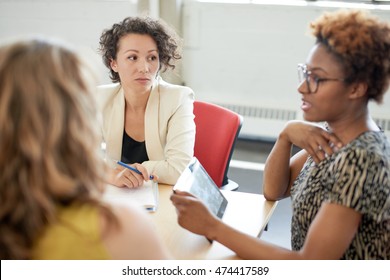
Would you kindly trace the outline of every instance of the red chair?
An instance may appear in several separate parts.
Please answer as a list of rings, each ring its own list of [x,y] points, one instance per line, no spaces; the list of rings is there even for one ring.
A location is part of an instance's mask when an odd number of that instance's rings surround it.
[[[214,181],[218,187],[225,189],[234,190],[238,190],[238,184],[228,179],[227,175],[236,140],[242,125],[243,120],[242,116],[230,110],[214,104],[200,101],[194,101],[194,111],[196,128],[196,132],[194,154]]]

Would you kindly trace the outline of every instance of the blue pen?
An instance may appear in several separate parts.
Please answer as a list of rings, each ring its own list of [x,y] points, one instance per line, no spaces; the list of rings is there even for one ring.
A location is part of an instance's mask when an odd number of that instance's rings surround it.
[[[138,174],[142,175],[142,173],[137,169],[121,161],[117,161],[117,165],[118,164],[137,173]],[[149,178],[152,179],[155,177],[152,175],[150,175]]]

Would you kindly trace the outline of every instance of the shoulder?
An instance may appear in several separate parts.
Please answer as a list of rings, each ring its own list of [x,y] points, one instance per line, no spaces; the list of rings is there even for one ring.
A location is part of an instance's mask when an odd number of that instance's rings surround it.
[[[361,149],[367,150],[368,155],[369,154],[375,154],[388,159],[390,159],[390,143],[386,136],[384,132],[380,131],[376,132],[369,132],[363,133],[358,139],[357,137],[357,142],[358,144],[356,146]]]
[[[107,249],[101,241],[100,218],[100,211],[98,205],[87,203],[74,203],[67,206],[57,206],[57,222],[52,223],[46,227],[34,244],[32,250],[32,259],[110,259],[111,257]],[[69,250],[69,248],[76,248],[79,250]],[[51,251],[46,249],[51,247]]]
[[[113,94],[117,93],[120,89],[121,88],[121,84],[119,83],[112,83],[114,84],[109,84],[101,85],[97,86],[97,93],[100,94]]]
[[[120,83],[116,83],[112,84],[100,85],[97,87],[96,95],[96,99],[99,107],[104,107],[105,104],[111,100],[119,93],[122,88]]]
[[[168,99],[176,100],[189,99],[194,99],[194,93],[192,89],[186,86],[177,85],[166,82],[163,79],[159,78],[158,83],[158,88],[161,98]]]
[[[167,258],[167,254],[158,236],[157,232],[151,219],[144,209],[135,205],[130,204],[122,205],[112,205],[112,210],[118,221],[119,225],[117,228],[113,225],[108,229],[103,229],[103,234],[106,232],[104,240],[108,250],[114,259],[158,259]],[[103,224],[107,225],[107,220]]]
[[[74,204],[73,204],[68,207],[59,207],[58,210],[58,214],[61,220],[73,221],[76,225],[76,223],[80,222],[80,226],[86,225],[81,222],[84,220],[90,220],[97,219],[98,215],[98,211],[96,206],[88,203],[80,204],[76,203]]]
[[[366,166],[368,169],[372,168],[376,168],[380,166],[389,167],[390,161],[390,144],[383,132],[365,132],[346,146],[345,148],[345,152],[340,154],[340,158],[344,159],[341,162],[348,165],[362,166]]]
[[[184,86],[176,85],[168,83],[164,81],[160,78],[157,87],[159,91],[155,93],[158,94],[159,106],[162,114],[166,114],[166,116],[171,116],[169,115],[175,114],[179,112],[183,112],[186,114],[192,113],[194,100],[195,99],[194,94],[191,88]]]
[[[338,199],[343,199],[350,206],[363,213],[372,212],[374,208],[382,210],[390,193],[390,146],[385,136],[380,132],[366,132],[340,150],[332,164],[328,170],[328,174],[333,184],[332,192],[337,195]],[[373,208],[373,204],[377,205]]]

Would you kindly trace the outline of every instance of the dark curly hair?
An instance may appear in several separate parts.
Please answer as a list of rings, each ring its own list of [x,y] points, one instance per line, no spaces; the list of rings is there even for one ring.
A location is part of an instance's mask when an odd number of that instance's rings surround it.
[[[382,102],[384,93],[388,90],[390,74],[390,27],[389,23],[380,20],[366,11],[354,10],[337,10],[339,11],[325,13],[309,25],[312,33],[316,38],[317,43],[325,45],[330,53],[334,54],[344,67],[344,72],[347,78],[347,83],[364,82],[368,84],[367,95],[368,100],[374,100],[378,103]]]
[[[110,66],[111,60],[116,58],[119,40],[125,35],[134,33],[137,34],[145,34],[151,36],[157,45],[160,63],[160,70],[163,72],[170,68],[171,70],[175,69],[175,61],[181,59],[181,40],[175,31],[171,28],[163,21],[160,19],[154,19],[146,16],[144,17],[127,17],[122,21],[113,25],[110,29],[104,30],[99,40],[100,47],[99,49],[102,55],[104,64],[110,71],[110,77],[113,82],[120,82],[119,74],[113,71]]]

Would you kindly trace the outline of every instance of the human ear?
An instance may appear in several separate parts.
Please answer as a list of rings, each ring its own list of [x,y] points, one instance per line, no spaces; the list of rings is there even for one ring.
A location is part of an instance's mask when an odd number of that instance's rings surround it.
[[[352,90],[350,96],[353,99],[361,98],[365,96],[367,91],[368,87],[367,83],[363,82],[358,82],[352,85]]]
[[[117,64],[116,60],[112,59],[111,58],[110,65],[111,69],[115,72],[119,72],[117,70]]]

